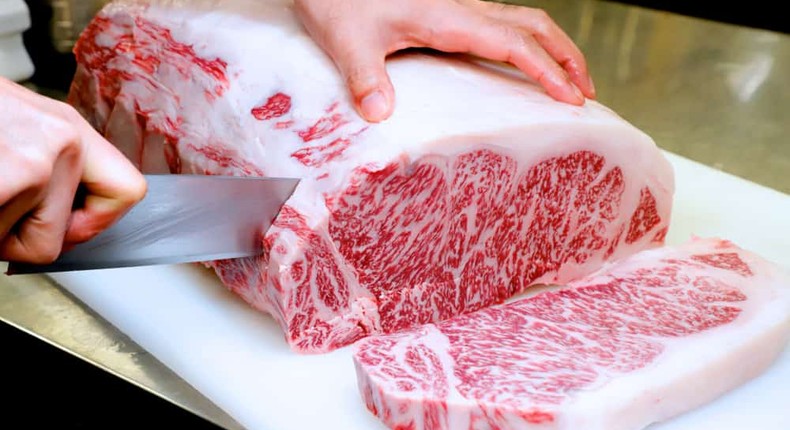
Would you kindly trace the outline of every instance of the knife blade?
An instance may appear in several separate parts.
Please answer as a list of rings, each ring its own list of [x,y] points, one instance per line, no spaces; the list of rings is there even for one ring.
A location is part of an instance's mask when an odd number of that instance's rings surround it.
[[[210,261],[255,256],[263,252],[263,237],[286,200],[290,197],[300,180],[293,178],[265,178],[176,174],[145,175],[148,186],[146,195],[112,226],[90,240],[63,253],[51,264],[9,263],[8,274],[29,274]]]

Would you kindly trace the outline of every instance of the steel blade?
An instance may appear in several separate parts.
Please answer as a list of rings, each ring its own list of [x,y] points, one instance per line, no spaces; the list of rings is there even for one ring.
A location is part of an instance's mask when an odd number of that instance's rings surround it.
[[[282,206],[293,192],[299,180],[291,178],[261,178],[197,175],[166,174],[162,175],[146,175],[148,190],[145,197],[114,225],[91,240],[81,244],[64,253],[54,263],[43,265],[9,263],[8,274],[41,273],[195,262],[255,256],[263,252],[263,237]]]

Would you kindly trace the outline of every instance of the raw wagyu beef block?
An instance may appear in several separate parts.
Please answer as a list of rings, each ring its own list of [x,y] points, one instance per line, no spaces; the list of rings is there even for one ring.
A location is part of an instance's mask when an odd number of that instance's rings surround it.
[[[790,334],[790,272],[729,242],[712,238],[696,239],[682,245],[643,251],[563,287],[395,334],[366,338],[354,346],[359,386],[367,407],[391,428],[420,430],[435,429],[637,430],[705,404],[763,372],[785,348]]]
[[[662,243],[668,225],[674,187],[672,169],[651,138],[602,105],[591,101],[582,108],[554,101],[519,72],[473,59],[417,52],[391,58],[387,66],[396,90],[397,106],[392,118],[377,124],[364,122],[354,111],[345,86],[331,61],[300,26],[288,1],[136,1],[116,1],[102,10],[82,35],[75,49],[78,65],[69,100],[89,121],[146,173],[302,177],[302,181],[263,238],[267,251],[261,258],[211,262],[222,282],[254,307],[275,317],[292,349],[305,353],[328,352],[371,334],[392,332],[419,324],[433,322],[498,303],[538,282],[567,282],[594,271],[604,263]]]

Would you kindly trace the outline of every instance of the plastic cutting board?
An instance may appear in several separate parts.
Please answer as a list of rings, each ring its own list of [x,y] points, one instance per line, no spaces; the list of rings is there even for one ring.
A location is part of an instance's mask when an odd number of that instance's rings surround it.
[[[175,265],[55,274],[53,278],[178,374],[245,427],[251,429],[301,430],[305,429],[380,430],[385,428],[364,406],[357,391],[355,374],[348,347],[325,355],[303,356],[290,352],[274,320],[253,310],[222,286],[212,272],[192,265]],[[667,154],[675,169],[677,189],[671,227],[667,240],[671,244],[683,242],[692,235],[722,237],[790,268],[790,196],[755,184],[674,155]],[[790,347],[775,364],[760,377],[705,406],[666,422],[650,426],[650,430],[735,429],[788,430],[790,422]]]

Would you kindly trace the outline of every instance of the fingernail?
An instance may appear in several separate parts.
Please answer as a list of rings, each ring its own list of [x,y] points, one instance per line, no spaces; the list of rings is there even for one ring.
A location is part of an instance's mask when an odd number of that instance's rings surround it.
[[[388,111],[388,106],[386,98],[381,90],[376,90],[363,98],[360,105],[363,115],[368,121],[380,121],[384,119]]]
[[[583,101],[585,100],[585,97],[581,90],[574,84],[572,83],[570,83],[571,87],[573,88],[574,92],[579,99]]]
[[[594,97],[596,93],[596,92],[592,77],[590,76],[588,76],[588,84],[591,92]]]

